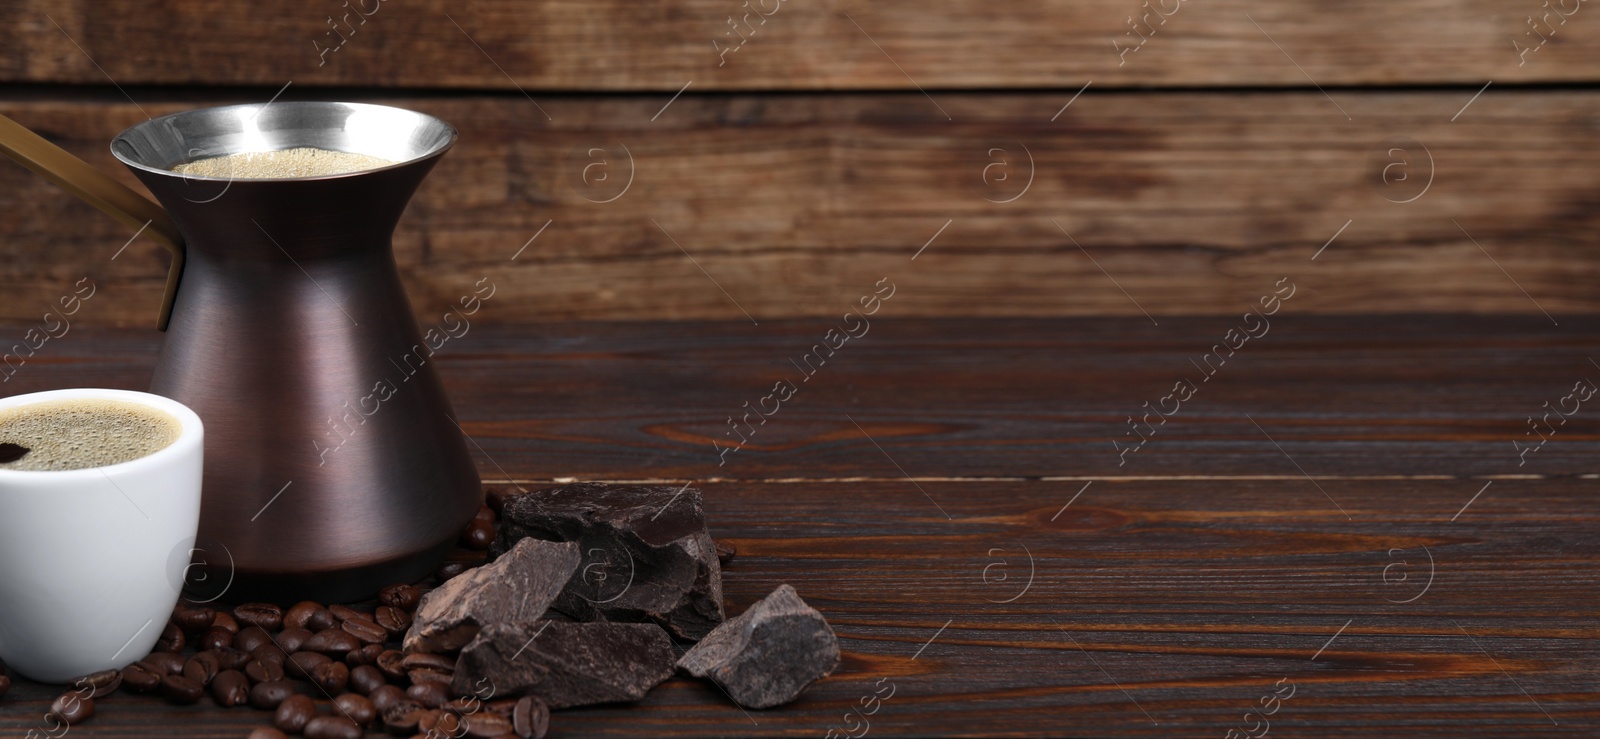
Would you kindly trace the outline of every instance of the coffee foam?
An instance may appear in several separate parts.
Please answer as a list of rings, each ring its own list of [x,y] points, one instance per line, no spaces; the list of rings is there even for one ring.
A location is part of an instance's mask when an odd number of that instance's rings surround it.
[[[99,467],[135,460],[164,449],[178,439],[182,430],[182,422],[167,413],[138,403],[103,398],[78,398],[38,402],[0,411],[0,443],[17,444],[31,451],[13,462],[0,465],[0,469],[61,471]]]
[[[389,160],[362,154],[305,147],[266,152],[247,152],[193,161],[177,165],[171,170],[180,174],[207,177],[239,179],[314,177],[341,174],[384,167],[395,163]]]

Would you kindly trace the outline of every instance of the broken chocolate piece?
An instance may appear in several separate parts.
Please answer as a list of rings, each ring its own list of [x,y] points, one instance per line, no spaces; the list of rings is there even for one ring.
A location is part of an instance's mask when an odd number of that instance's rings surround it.
[[[421,600],[412,625],[404,640],[405,651],[446,652],[458,649],[472,640],[481,628],[490,624],[530,624],[542,617],[579,566],[578,545],[530,539],[517,545],[494,562],[445,582]]]
[[[0,443],[0,464],[10,463],[20,459],[29,453],[32,449],[12,443]]]
[[[757,709],[775,707],[792,701],[812,683],[832,673],[839,663],[840,655],[836,636],[821,614],[801,600],[792,587],[785,584],[741,615],[724,623],[708,635],[678,661],[678,666],[693,675],[715,681],[740,706]]]
[[[494,624],[483,629],[474,641],[462,650],[457,663],[452,689],[460,695],[477,694],[486,687],[492,687],[496,696],[531,694],[543,699],[552,709],[640,699],[673,674],[675,653],[669,635],[658,625],[591,622],[544,621],[534,625]]]
[[[582,483],[539,490],[506,498],[491,556],[499,556],[523,538],[578,542],[583,564],[553,606],[559,611],[582,621],[656,622],[678,637],[695,641],[725,619],[722,603],[721,570],[716,548],[706,529],[700,490],[690,488]]]

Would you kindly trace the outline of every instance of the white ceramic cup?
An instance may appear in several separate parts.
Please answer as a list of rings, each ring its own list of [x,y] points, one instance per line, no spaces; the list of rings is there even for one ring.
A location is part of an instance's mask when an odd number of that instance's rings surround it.
[[[154,394],[110,389],[67,389],[0,398],[0,412],[44,401],[96,399],[130,402],[158,410],[179,421],[182,430],[174,443],[150,455],[114,465],[66,471],[27,471],[0,469],[0,658],[11,669],[35,681],[60,684],[101,670],[121,668],[150,654],[180,596],[198,526],[201,498],[203,430],[200,418],[183,404]]]

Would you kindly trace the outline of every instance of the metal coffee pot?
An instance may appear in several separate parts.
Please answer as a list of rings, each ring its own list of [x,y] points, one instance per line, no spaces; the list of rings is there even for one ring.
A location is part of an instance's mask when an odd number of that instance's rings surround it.
[[[458,138],[454,128],[431,116],[392,107],[330,102],[279,102],[193,110],[152,119],[120,133],[110,147],[162,204],[155,204],[1,116],[0,150],[169,247],[173,257],[158,326],[166,332],[149,389],[195,409],[206,425],[204,486],[200,529],[193,553],[202,590],[232,603],[247,600],[345,602],[368,598],[385,584],[414,581],[434,570],[483,501],[479,478],[398,276],[391,245],[392,232],[415,189]],[[196,159],[301,147],[360,153],[395,162],[389,166],[340,175],[277,179],[183,176],[170,168]]]

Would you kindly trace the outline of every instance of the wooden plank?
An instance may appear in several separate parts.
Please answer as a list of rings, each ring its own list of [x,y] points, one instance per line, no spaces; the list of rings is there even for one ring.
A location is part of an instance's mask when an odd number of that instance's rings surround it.
[[[1059,101],[1035,94],[939,94],[951,122],[920,94],[685,96],[665,108],[656,97],[570,97],[543,100],[549,123],[522,97],[410,98],[388,101],[434,113],[460,126],[464,138],[421,189],[396,236],[397,259],[420,316],[430,316],[489,276],[499,287],[488,321],[826,316],[840,312],[882,277],[907,287],[896,316],[1183,315],[1238,312],[1287,275],[1306,288],[1294,297],[1295,310],[1318,312],[1435,311],[1565,313],[1600,311],[1596,282],[1600,147],[1588,125],[1600,112],[1600,93],[1491,90],[1476,101],[1461,93],[1336,92],[1339,108],[1319,93],[1087,94],[1052,123]],[[143,325],[154,314],[166,267],[158,251],[136,243],[112,261],[131,233],[20,168],[0,165],[0,236],[12,257],[0,266],[0,318],[28,319],[65,284],[89,274],[107,287],[84,321]],[[144,117],[129,104],[32,99],[0,102],[0,110],[133,184],[105,148],[112,135]],[[202,103],[141,101],[152,116]]]
[[[1600,22],[1578,3],[1423,0],[1261,4],[1240,0],[1150,2],[1062,0],[997,9],[977,0],[938,3],[829,1],[819,2],[696,0],[661,5],[615,2],[482,0],[466,7],[440,0],[280,3],[269,13],[254,5],[213,0],[165,0],[105,7],[86,1],[13,0],[0,7],[0,20],[19,46],[0,60],[0,81],[147,84],[382,86],[673,92],[691,82],[695,90],[766,90],[1038,88],[1070,92],[1091,81],[1100,88],[1160,85],[1269,85],[1464,84],[1595,80],[1600,74]]]
[[[556,712],[550,736],[822,735],[829,727],[862,727],[843,718],[864,696],[892,683],[894,692],[869,719],[875,737],[949,733],[1142,737],[1223,735],[1268,696],[1288,696],[1268,721],[1294,736],[1399,735],[1426,737],[1562,736],[1600,716],[1592,666],[1600,654],[1590,613],[1600,562],[1591,543],[1600,529],[1589,480],[1520,480],[1498,485],[1451,521],[1471,494],[1456,481],[1327,481],[1324,488],[1352,514],[1348,520],[1292,481],[1155,480],[1097,483],[1086,492],[1070,481],[922,483],[928,498],[902,482],[705,485],[712,534],[740,549],[723,576],[730,610],[737,612],[786,581],[830,619],[846,655],[841,669],[788,707],[744,715],[713,688],[677,676],[638,704]],[[266,716],[248,709],[177,708],[155,698],[119,694],[100,702],[96,717],[71,731],[82,736],[238,737]],[[23,681],[1,702],[0,731],[14,736],[36,727],[54,690]]]
[[[1550,438],[1536,451],[1521,455],[1514,444],[1539,445],[1528,418],[1541,419],[1581,380],[1600,382],[1595,324],[1577,318],[1552,327],[1542,316],[1322,316],[1298,314],[1292,299],[1272,318],[1269,333],[1247,343],[1206,381],[1197,365],[1239,320],[1237,316],[1163,319],[1158,327],[1141,318],[913,320],[891,318],[895,297],[872,320],[869,333],[845,344],[806,380],[799,368],[832,324],[826,321],[748,322],[563,323],[524,327],[480,325],[442,347],[440,370],[485,479],[885,479],[1073,478],[1078,481],[1149,476],[1260,477],[1289,481],[1313,502],[1321,499],[1307,474],[1323,480],[1412,475],[1450,479],[1467,496],[1495,477],[1600,475],[1600,431],[1591,401],[1567,419],[1540,420],[1539,433]],[[147,382],[159,336],[152,330],[79,329],[46,345],[3,386],[6,394],[76,386],[141,387]],[[1151,413],[1182,379],[1197,387],[1165,423]],[[754,410],[785,379],[797,387],[762,423]],[[1116,445],[1139,444],[1128,418],[1150,439],[1139,451],[1121,455]],[[16,342],[25,329],[17,325],[0,335]]]

